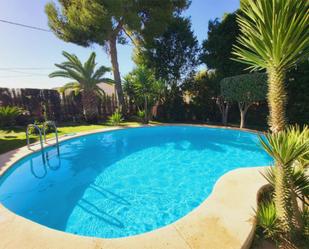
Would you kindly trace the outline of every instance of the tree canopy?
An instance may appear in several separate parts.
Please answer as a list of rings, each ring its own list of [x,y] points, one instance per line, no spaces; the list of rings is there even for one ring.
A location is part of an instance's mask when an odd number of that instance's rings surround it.
[[[245,116],[248,109],[252,104],[266,99],[267,87],[267,75],[264,73],[253,73],[251,74],[244,74],[236,76],[225,78],[220,82],[221,88],[221,93],[223,97],[226,101],[232,102],[234,101],[238,103],[239,108],[241,116],[241,123],[240,127],[243,128],[245,124]]]
[[[93,51],[85,63],[82,63],[77,56],[64,51],[63,56],[68,60],[60,64],[55,64],[60,70],[50,73],[49,77],[61,77],[65,78],[72,79],[77,82],[68,84],[61,90],[65,91],[69,86],[75,91],[82,91],[82,101],[84,112],[84,116],[87,121],[92,122],[96,121],[98,116],[97,96],[96,95],[100,90],[97,85],[99,83],[103,81],[106,82],[111,82],[111,80],[107,78],[102,78],[106,73],[110,71],[110,68],[103,66],[97,67],[96,60],[96,55]]]
[[[155,76],[152,70],[151,70],[144,65],[140,65],[136,68],[124,78],[124,88],[130,98],[133,99],[136,105],[145,112],[145,122],[148,123],[149,113],[149,107],[152,107],[159,99],[163,93],[164,89],[164,84],[161,80],[156,80]]]
[[[209,22],[209,29],[207,39],[203,41],[202,48],[201,58],[201,62],[205,63],[208,68],[217,70],[217,74],[222,78],[236,75],[243,74],[246,66],[241,63],[231,60],[232,54],[232,47],[236,40],[236,38],[239,34],[239,28],[237,24],[236,17],[236,13],[226,14],[220,22],[219,18]]]
[[[154,70],[156,77],[164,80],[169,84],[179,84],[181,80],[185,79],[194,69],[198,63],[198,57],[199,49],[198,42],[196,37],[191,29],[191,24],[190,19],[177,16],[172,19],[172,20],[164,33],[151,39],[146,41],[138,50],[135,59],[136,63],[143,63]]]
[[[222,94],[226,100],[230,101],[243,102],[251,103],[260,101],[265,100],[266,96],[267,88],[267,75],[264,73],[253,73],[251,74],[244,74],[225,78],[220,82]]]
[[[118,98],[121,107],[125,110],[125,105],[118,62],[117,50],[116,46],[117,42],[121,43],[125,43],[127,38],[137,41],[147,40],[162,33],[173,16],[185,9],[189,6],[189,1],[185,0],[158,0],[154,1],[142,0],[133,1],[125,0],[58,0],[59,6],[51,2],[47,4],[45,10],[47,14],[49,26],[56,35],[62,40],[84,46],[89,46],[95,43],[105,47],[111,56],[111,61]]]

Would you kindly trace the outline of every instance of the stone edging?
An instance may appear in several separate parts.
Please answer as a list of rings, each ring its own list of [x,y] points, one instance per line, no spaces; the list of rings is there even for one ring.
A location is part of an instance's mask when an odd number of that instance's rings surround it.
[[[26,219],[13,213],[0,204],[0,232],[1,236],[0,245],[1,249],[29,248],[38,249],[100,249],[203,249],[207,248],[212,249],[245,249],[249,248],[254,234],[255,226],[253,219],[253,211],[257,206],[257,192],[267,183],[260,173],[265,167],[256,167],[252,168],[242,168],[231,171],[220,177],[216,183],[211,194],[202,204],[185,216],[171,224],[153,231],[138,235],[124,238],[108,239],[95,238],[75,235],[51,229]],[[17,161],[26,156],[32,153],[25,147],[0,155],[0,176],[12,165]],[[74,136],[68,137],[61,137],[60,142],[75,137],[106,131],[114,130],[120,128],[110,128],[89,132],[80,133]],[[38,150],[40,146],[36,145],[34,151]]]

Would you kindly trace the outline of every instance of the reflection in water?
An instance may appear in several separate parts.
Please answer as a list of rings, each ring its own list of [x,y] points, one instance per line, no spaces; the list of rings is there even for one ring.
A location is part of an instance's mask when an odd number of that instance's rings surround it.
[[[32,174],[35,178],[42,179],[46,176],[48,172],[47,169],[53,170],[54,171],[58,170],[61,166],[61,160],[59,152],[58,154],[53,156],[52,151],[45,151],[47,152],[42,151],[42,164],[36,165],[37,168],[43,169],[43,173],[40,173],[36,170],[35,169],[33,164],[33,160],[34,159],[30,158],[30,170]],[[57,158],[56,163],[57,161],[56,165],[52,165],[51,162],[52,157],[53,157]],[[54,159],[53,161],[55,161]]]

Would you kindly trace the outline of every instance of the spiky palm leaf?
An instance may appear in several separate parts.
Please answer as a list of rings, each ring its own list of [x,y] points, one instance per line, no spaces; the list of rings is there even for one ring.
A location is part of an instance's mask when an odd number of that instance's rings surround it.
[[[286,93],[284,81],[286,70],[292,67],[300,60],[309,56],[309,19],[308,10],[309,2],[305,0],[241,0],[241,14],[239,14],[237,20],[242,34],[238,38],[233,53],[236,57],[235,60],[248,64],[248,68],[254,70],[267,69],[269,80],[269,88],[268,99],[270,110],[270,118],[269,123],[273,132],[277,132],[284,129],[286,121],[285,119]]]
[[[278,217],[281,223],[283,230],[288,234],[292,234],[294,231],[299,232],[302,228],[302,224],[300,212],[298,208],[296,196],[297,196],[297,191],[299,191],[303,188],[302,183],[296,181],[304,180],[300,178],[294,179],[294,167],[295,163],[307,157],[309,152],[309,146],[308,127],[306,127],[302,130],[297,126],[295,127],[290,127],[283,131],[277,133],[267,134],[265,138],[260,137],[260,142],[264,149],[275,161],[275,166],[272,171],[268,171],[265,175],[268,180],[274,185],[275,195],[275,203]],[[299,190],[294,185],[295,183],[299,185]]]
[[[293,169],[292,175],[292,179],[294,190],[294,191],[297,196],[305,205],[309,205],[308,201],[303,197],[309,196],[309,178],[308,174],[305,169],[298,167],[297,167]],[[262,174],[267,181],[274,187],[275,183],[275,172],[274,168],[269,168],[262,173]]]
[[[96,68],[97,65],[95,61],[96,55],[93,51],[88,59],[83,65],[76,55],[68,53],[64,51],[63,56],[68,60],[60,64],[55,64],[55,66],[61,69],[50,74],[49,77],[63,77],[72,79],[76,81],[78,85],[75,83],[70,85],[66,85],[62,90],[68,89],[70,87],[75,91],[83,91],[82,98],[85,118],[89,121],[96,119],[98,111],[97,108],[97,100],[96,95],[100,89],[96,85],[101,82],[112,83],[114,82],[111,79],[103,78],[104,74],[110,71],[110,68],[102,66],[97,69]]]
[[[66,94],[67,91],[71,92],[73,91],[75,95],[78,95],[81,89],[80,88],[80,84],[77,82],[71,82],[73,83],[68,83],[61,87],[57,89],[59,93],[67,95]]]
[[[261,228],[266,238],[270,238],[276,240],[277,235],[280,230],[279,223],[278,225],[278,220],[275,206],[274,202],[270,201],[272,202],[261,202],[258,207],[258,209],[255,213],[257,224],[257,229]]]

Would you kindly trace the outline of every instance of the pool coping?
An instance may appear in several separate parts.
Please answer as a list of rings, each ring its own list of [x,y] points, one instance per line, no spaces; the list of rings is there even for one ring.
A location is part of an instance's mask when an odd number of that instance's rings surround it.
[[[195,209],[177,221],[164,227],[142,234],[123,238],[107,239],[98,238],[75,235],[52,229],[36,223],[17,215],[10,211],[0,204],[0,231],[1,237],[0,244],[0,248],[9,248],[71,249],[75,248],[86,249],[90,248],[119,249],[143,249],[148,248],[165,249],[202,249],[206,248],[217,249],[245,249],[249,248],[254,235],[255,223],[253,218],[254,210],[257,206],[257,194],[267,183],[260,173],[266,167],[254,167],[250,168],[240,168],[229,172],[220,177],[217,181],[210,195]],[[37,142],[30,152],[26,146],[0,155],[0,177],[15,163],[24,157],[39,150],[40,148]],[[110,127],[87,132],[81,132],[71,136],[63,136],[59,138],[59,142],[78,137],[96,133],[129,128],[130,127]],[[137,127],[162,126],[194,126],[218,128],[222,128],[226,129],[228,127],[188,124],[162,124],[158,125],[145,125]],[[256,133],[257,131],[233,128],[228,129],[232,129]],[[48,146],[54,145],[53,139],[48,140]]]

